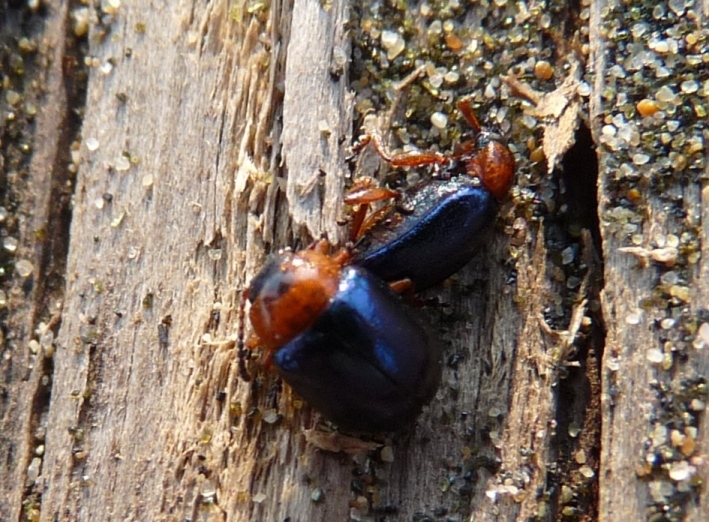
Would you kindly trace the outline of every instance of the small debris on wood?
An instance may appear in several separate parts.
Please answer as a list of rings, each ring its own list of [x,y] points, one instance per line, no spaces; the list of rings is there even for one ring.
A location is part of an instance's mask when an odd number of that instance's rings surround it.
[[[673,267],[676,263],[679,252],[677,248],[673,247],[669,247],[649,249],[642,247],[623,247],[618,249],[619,252],[632,254],[638,258],[640,263],[643,268],[647,267],[648,263],[648,259],[664,265],[668,267]]]
[[[313,427],[313,429],[306,429],[303,431],[306,441],[310,444],[321,450],[336,453],[340,452],[353,455],[373,451],[383,446],[383,444],[371,441],[365,441],[356,437],[344,435],[337,432],[327,432]]]
[[[509,86],[513,94],[530,102],[534,106],[527,110],[529,115],[539,120],[544,128],[544,138],[542,148],[548,162],[548,172],[552,173],[564,155],[575,144],[575,133],[578,127],[580,119],[581,104],[580,93],[585,85],[580,79],[581,67],[577,61],[573,61],[566,78],[557,89],[549,93],[540,93],[521,81],[512,74],[501,78]]]

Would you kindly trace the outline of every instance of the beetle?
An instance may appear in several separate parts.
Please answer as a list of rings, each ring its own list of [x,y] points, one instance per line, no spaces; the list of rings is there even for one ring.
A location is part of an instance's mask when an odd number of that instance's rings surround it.
[[[513,183],[515,158],[500,136],[481,127],[472,110],[470,99],[466,97],[457,104],[458,109],[473,130],[475,136],[462,142],[448,155],[433,151],[414,151],[393,155],[386,149],[378,132],[370,130],[354,148],[355,153],[371,142],[382,159],[394,167],[431,167],[433,175],[400,192],[381,187],[371,178],[360,178],[345,196],[345,203],[354,207],[351,239],[354,244],[353,262],[388,282],[405,282],[416,291],[424,290],[441,282],[463,267],[473,256],[497,215],[499,203],[506,197]],[[389,202],[376,212],[370,212],[369,205],[379,201]]]
[[[441,373],[440,349],[437,342],[417,321],[412,312],[386,284],[360,267],[349,264],[349,252],[343,250],[331,256],[327,253],[330,247],[327,241],[321,240],[300,252],[281,251],[270,259],[254,278],[244,294],[250,303],[249,318],[259,344],[265,348],[268,362],[295,392],[340,428],[362,433],[374,433],[396,431],[411,423],[434,395],[440,383]]]

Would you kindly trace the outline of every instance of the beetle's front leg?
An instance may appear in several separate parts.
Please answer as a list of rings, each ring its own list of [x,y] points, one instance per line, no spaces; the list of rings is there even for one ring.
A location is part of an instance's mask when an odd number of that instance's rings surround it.
[[[382,216],[389,207],[386,206],[368,215],[371,204],[382,201],[397,199],[400,197],[400,193],[396,191],[383,187],[374,178],[368,177],[361,177],[355,180],[354,186],[345,194],[344,203],[353,207],[352,223],[350,233],[350,239],[355,242],[359,239],[380,220]]]

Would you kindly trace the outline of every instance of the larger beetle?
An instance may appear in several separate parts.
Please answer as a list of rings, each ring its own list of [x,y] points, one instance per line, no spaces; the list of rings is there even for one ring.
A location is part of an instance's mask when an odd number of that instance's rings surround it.
[[[359,267],[347,264],[349,255],[346,251],[328,256],[328,242],[320,241],[300,252],[282,251],[272,258],[252,281],[245,294],[250,302],[249,318],[259,343],[268,353],[267,361],[298,394],[340,428],[365,433],[396,431],[411,423],[436,392],[441,376],[440,348],[413,316],[412,312],[386,284]]]

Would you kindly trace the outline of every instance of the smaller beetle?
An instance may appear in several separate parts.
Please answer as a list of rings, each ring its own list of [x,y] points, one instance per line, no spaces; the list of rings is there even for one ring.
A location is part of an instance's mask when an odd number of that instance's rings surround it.
[[[513,181],[515,163],[513,154],[499,136],[481,127],[473,113],[469,99],[463,99],[456,105],[475,133],[474,137],[459,144],[451,154],[447,155],[432,151],[418,151],[392,155],[385,149],[380,135],[375,131],[368,132],[355,148],[356,152],[371,142],[380,156],[394,167],[433,167],[433,177],[423,180],[401,193],[378,186],[372,178],[360,178],[345,196],[345,203],[355,206],[351,238],[354,243],[353,262],[388,282],[405,282],[416,291],[424,290],[444,280],[463,267],[473,256],[486,232],[494,221],[500,203],[507,195]],[[391,203],[373,213],[369,213],[369,206],[375,201],[398,200],[397,204]]]
[[[329,243],[323,240],[300,252],[282,251],[272,257],[252,281],[245,294],[251,304],[249,317],[256,335],[267,352],[267,360],[296,393],[341,428],[364,433],[396,431],[411,423],[434,395],[440,383],[441,367],[439,346],[386,284],[359,267],[346,265],[350,254],[345,251],[328,256]]]

